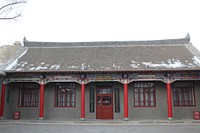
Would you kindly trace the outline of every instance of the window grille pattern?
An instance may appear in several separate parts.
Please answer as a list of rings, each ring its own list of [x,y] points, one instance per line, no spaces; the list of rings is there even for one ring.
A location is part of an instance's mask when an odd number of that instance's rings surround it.
[[[155,84],[152,82],[137,82],[139,83],[135,83],[134,86],[133,93],[134,91],[133,95],[134,93],[134,107],[155,107],[156,105],[156,97]]]
[[[195,106],[195,96],[194,91],[193,82],[177,82],[173,84],[173,102],[175,107],[193,106]]]
[[[18,103],[19,107],[38,107],[39,91],[39,85],[35,84],[20,84],[19,87],[19,96]]]
[[[75,107],[76,105],[76,94],[75,83],[71,83],[63,84],[58,83],[56,84],[55,95],[55,107]]]

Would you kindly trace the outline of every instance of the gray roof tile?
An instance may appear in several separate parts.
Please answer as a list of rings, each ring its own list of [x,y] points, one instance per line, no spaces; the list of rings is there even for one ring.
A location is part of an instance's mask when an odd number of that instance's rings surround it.
[[[183,38],[181,39],[170,39],[166,40],[146,41],[136,41],[102,42],[87,42],[67,43],[45,42],[33,42],[25,41],[25,47],[28,47],[28,50],[21,56],[13,66],[7,67],[6,71],[123,71],[146,70],[200,70],[199,52],[195,51],[197,53],[191,52],[189,45],[193,46],[189,42],[190,38]]]

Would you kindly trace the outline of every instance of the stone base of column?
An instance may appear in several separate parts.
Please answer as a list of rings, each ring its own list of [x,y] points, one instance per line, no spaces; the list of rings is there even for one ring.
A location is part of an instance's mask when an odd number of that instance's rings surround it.
[[[44,120],[44,117],[39,117],[39,120]]]
[[[171,117],[169,117],[168,120],[170,121],[175,120]]]
[[[85,121],[87,119],[83,118],[80,118],[81,121]]]
[[[124,118],[124,121],[129,121],[129,119],[128,118]]]

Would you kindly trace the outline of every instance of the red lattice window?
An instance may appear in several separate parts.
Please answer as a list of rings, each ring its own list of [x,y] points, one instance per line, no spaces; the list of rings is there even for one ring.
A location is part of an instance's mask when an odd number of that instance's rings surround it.
[[[20,84],[19,86],[19,90],[18,105],[20,107],[38,107],[39,91],[39,86],[37,84],[33,84],[29,83],[31,84],[23,83],[25,84]]]
[[[175,107],[180,107],[191,106],[195,106],[196,104],[195,100],[194,87],[193,82],[175,82],[173,85],[173,102]]]
[[[56,84],[55,95],[55,107],[75,107],[76,105],[76,94],[75,83],[58,83]]]
[[[156,105],[156,97],[155,84],[152,82],[137,82],[139,83],[135,83],[134,86],[133,92],[134,96],[134,107],[155,107]]]

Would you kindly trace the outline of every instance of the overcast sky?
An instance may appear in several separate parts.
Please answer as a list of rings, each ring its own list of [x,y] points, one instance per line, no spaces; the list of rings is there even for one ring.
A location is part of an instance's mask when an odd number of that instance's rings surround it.
[[[27,40],[34,41],[55,41],[59,42],[82,41],[114,41],[147,40],[178,38],[183,38],[190,32],[191,41],[195,47],[196,47],[200,50],[200,0],[55,0],[28,0],[28,4],[25,5],[22,17],[16,21],[0,21],[0,45],[5,44],[11,44],[15,41],[22,41],[24,36],[26,36]]]

